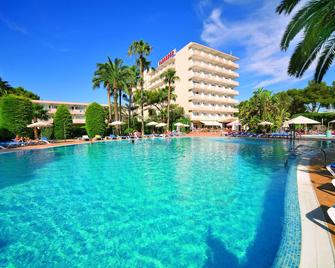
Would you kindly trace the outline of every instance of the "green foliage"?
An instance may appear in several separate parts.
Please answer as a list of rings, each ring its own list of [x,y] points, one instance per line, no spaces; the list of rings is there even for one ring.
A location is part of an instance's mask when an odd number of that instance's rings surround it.
[[[68,109],[65,105],[59,105],[55,114],[54,119],[54,134],[56,139],[66,139],[71,137],[73,128],[73,124],[71,115]]]
[[[54,139],[54,127],[48,127],[46,128],[42,128],[41,131],[41,136],[44,137],[45,137],[50,140],[53,139]]]
[[[334,0],[315,0],[313,1],[306,1],[295,14],[288,25],[281,41],[281,48],[286,51],[293,40],[298,36],[302,35],[301,41],[297,45],[291,57],[288,69],[288,73],[293,76],[302,77],[305,72],[313,62],[317,59],[317,66],[315,71],[314,80],[320,82],[332,63],[335,55],[335,35],[334,4]],[[300,0],[283,0],[277,8],[277,13],[282,14],[280,13],[290,14],[294,8],[302,1]]]
[[[87,108],[85,113],[86,123],[86,128],[88,135],[92,138],[96,136],[94,135],[99,135],[103,136],[105,132],[106,128],[105,119],[105,115],[103,107],[99,104],[95,102],[90,104]]]
[[[4,128],[0,128],[0,141],[7,141],[12,139],[15,138],[15,134]]]
[[[24,97],[12,95],[6,95],[0,99],[0,128],[6,129],[8,131],[17,135],[24,136],[29,135],[30,131],[26,126],[31,123],[33,113],[32,108],[32,104],[30,100]]]
[[[268,121],[274,124],[272,128],[275,129],[280,128],[284,121],[289,118],[290,114],[289,113],[290,102],[287,94],[280,93],[272,95],[271,91],[266,90],[262,88],[260,88],[253,92],[253,96],[248,100],[244,101],[239,104],[239,112],[238,116],[242,124],[243,125],[247,125],[251,130],[256,131],[261,131],[263,127],[258,124],[263,121]]]
[[[146,57],[150,55],[152,48],[149,44],[143,40],[139,40],[137,41],[133,41],[128,50],[128,55],[131,56],[136,56],[136,63],[139,69],[140,75],[139,84],[140,82],[140,95],[141,117],[141,131],[143,135],[144,133],[144,127],[145,129],[144,120],[144,101],[143,97],[144,91],[144,71],[149,71],[151,63],[152,62],[148,61]]]
[[[291,114],[302,113],[306,111],[305,102],[306,101],[304,97],[303,90],[299,89],[291,89],[284,92],[288,95],[289,99],[289,103],[290,107],[289,106],[289,111]]]
[[[94,74],[92,82],[93,84],[93,88],[98,88],[102,84],[107,89],[109,110],[109,120],[111,120],[111,107],[109,97],[110,99],[111,89],[113,93],[114,109],[114,119],[119,121],[118,114],[118,91],[125,87],[129,75],[129,71],[127,67],[123,65],[123,60],[116,58],[112,61],[108,56],[108,61],[105,63],[97,63],[97,69]]]
[[[87,133],[86,126],[84,125],[74,125],[73,127],[72,136],[75,137],[82,137],[83,135],[87,135]]]
[[[32,104],[33,112],[33,121],[36,122],[39,120],[48,120],[49,118],[48,112],[44,109],[42,105],[35,103]]]
[[[160,112],[165,108],[167,107],[168,97],[168,89],[169,88],[165,87],[164,88],[160,88],[151,90],[145,90],[143,93],[143,102],[145,106],[149,106],[152,109],[156,109]],[[141,100],[141,92],[138,90],[134,92],[134,101],[138,104],[140,104]],[[175,100],[176,99],[176,95],[172,93],[171,96],[171,100]]]
[[[191,131],[191,123],[192,123],[190,119],[185,117],[182,117],[180,118],[173,123],[173,130],[174,129],[178,128],[175,126],[174,125],[176,123],[182,123],[187,125],[190,127],[182,128],[181,128],[183,132],[186,132],[187,133]]]
[[[124,130],[124,134],[126,135],[130,135],[129,134],[134,132],[134,129],[132,128],[127,128]]]
[[[19,87],[15,88],[10,85],[7,81],[2,80],[1,76],[0,78],[0,96],[11,95],[9,94],[25,97],[31,99],[36,100],[40,99],[40,97],[34,93],[23,88],[24,87]]]

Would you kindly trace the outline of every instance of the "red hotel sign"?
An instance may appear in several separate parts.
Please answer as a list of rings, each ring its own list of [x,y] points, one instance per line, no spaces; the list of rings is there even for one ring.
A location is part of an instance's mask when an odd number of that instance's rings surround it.
[[[160,60],[159,59],[158,66],[162,64],[168,60],[169,59],[175,56],[176,54],[176,49],[173,50]]]

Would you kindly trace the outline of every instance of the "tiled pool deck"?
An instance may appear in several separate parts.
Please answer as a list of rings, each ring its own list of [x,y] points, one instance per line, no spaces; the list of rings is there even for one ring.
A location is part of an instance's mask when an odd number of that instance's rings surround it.
[[[300,160],[297,169],[297,174],[298,194],[300,207],[301,223],[302,232],[301,253],[300,267],[305,268],[312,268],[316,267],[323,268],[334,268],[335,266],[334,248],[331,237],[324,214],[314,190],[311,175],[312,173],[310,169],[310,157],[307,157]]]

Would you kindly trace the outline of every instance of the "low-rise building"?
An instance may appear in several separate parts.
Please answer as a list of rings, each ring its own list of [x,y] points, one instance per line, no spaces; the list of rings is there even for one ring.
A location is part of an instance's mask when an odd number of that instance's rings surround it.
[[[72,116],[73,122],[75,124],[85,124],[85,113],[86,109],[90,103],[72,102],[57,101],[43,100],[32,100],[33,103],[35,103],[39,104],[43,106],[45,110],[47,110],[49,115],[52,117],[55,113],[59,105],[63,105],[67,106]],[[108,106],[104,104],[100,104],[103,105],[101,106],[108,107]]]

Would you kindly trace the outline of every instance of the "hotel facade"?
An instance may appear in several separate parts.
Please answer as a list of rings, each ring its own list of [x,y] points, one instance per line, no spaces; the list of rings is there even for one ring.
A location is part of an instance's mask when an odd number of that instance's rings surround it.
[[[144,85],[146,90],[150,90],[165,87],[164,82],[159,76],[169,68],[175,69],[177,75],[180,79],[174,83],[175,88],[174,92],[177,97],[175,103],[183,107],[186,115],[190,118],[194,127],[197,128],[211,126],[221,126],[223,124],[231,122],[237,119],[235,115],[239,111],[235,106],[239,103],[235,98],[239,93],[235,88],[240,85],[235,79],[240,76],[236,71],[240,66],[235,62],[239,59],[233,56],[197,43],[191,42],[178,51],[174,50],[158,62],[158,67],[154,70],[147,72],[144,78]]]
[[[72,118],[74,124],[85,124],[85,112],[90,103],[72,102],[57,101],[41,100],[32,100],[33,103],[36,103],[42,105],[43,107],[48,113],[52,118],[54,115],[59,105],[64,105],[68,108]],[[104,107],[108,107],[108,106],[104,104],[100,104]]]

